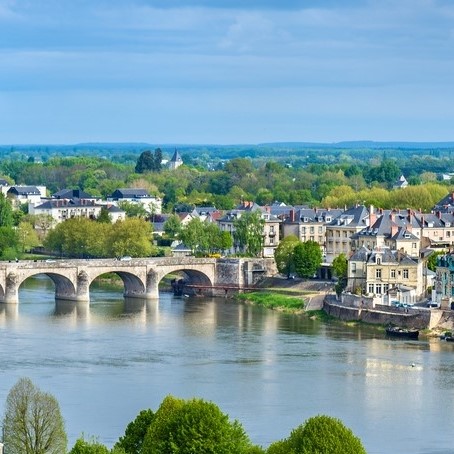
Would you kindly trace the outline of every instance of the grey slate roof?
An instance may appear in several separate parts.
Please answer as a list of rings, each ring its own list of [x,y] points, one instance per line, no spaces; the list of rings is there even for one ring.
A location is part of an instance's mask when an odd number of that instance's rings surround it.
[[[126,198],[130,199],[137,198],[147,198],[151,196],[148,193],[145,189],[135,188],[121,188],[116,190],[115,190],[111,196],[111,198],[116,199]]]
[[[7,191],[8,195],[9,193],[19,195],[40,195],[40,193],[39,189],[35,186],[13,186]]]
[[[53,194],[52,197],[58,199],[70,199],[74,198],[83,199],[90,199],[94,198],[91,195],[80,189],[63,189]]]

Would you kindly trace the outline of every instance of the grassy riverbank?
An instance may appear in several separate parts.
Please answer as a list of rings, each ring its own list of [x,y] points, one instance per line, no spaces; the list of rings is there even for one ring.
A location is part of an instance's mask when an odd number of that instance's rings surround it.
[[[234,297],[238,300],[245,302],[250,302],[256,305],[270,309],[274,309],[294,313],[304,311],[305,302],[303,298],[297,297],[293,297],[281,294],[270,292],[266,292],[255,292],[239,294]]]

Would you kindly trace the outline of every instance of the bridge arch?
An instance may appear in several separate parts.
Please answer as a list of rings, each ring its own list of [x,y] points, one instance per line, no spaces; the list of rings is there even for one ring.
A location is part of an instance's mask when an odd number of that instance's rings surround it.
[[[141,276],[136,273],[130,272],[123,269],[117,269],[113,268],[109,270],[104,270],[95,274],[91,273],[90,277],[86,272],[84,276],[79,273],[79,294],[86,293],[89,300],[89,287],[94,281],[94,280],[107,273],[115,274],[119,276],[123,283],[124,289],[123,294],[125,297],[134,298],[138,297],[143,298],[146,294],[146,282]]]
[[[71,279],[64,275],[54,271],[50,272],[34,271],[30,270],[30,272],[23,274],[19,277],[13,273],[9,273],[7,277],[6,291],[3,299],[7,302],[18,302],[19,298],[18,293],[21,285],[29,278],[40,275],[45,275],[51,279],[55,287],[55,300],[64,299],[74,300],[77,294],[75,286]]]
[[[204,272],[198,269],[182,266],[180,267],[176,267],[166,273],[161,273],[157,277],[156,284],[156,288],[164,277],[170,274],[179,274],[184,276],[181,278],[177,278],[172,281],[172,286],[175,293],[200,294],[203,292],[204,294],[211,293],[213,285],[212,279]]]

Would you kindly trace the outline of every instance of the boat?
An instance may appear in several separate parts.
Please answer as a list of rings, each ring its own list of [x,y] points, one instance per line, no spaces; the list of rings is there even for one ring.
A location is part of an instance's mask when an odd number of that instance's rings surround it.
[[[408,339],[418,339],[419,334],[419,330],[411,328],[405,328],[397,326],[391,326],[386,328],[386,334],[391,337],[396,337]]]

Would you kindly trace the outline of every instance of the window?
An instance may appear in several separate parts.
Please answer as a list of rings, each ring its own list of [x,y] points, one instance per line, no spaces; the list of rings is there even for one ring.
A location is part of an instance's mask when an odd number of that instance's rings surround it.
[[[408,279],[409,277],[409,271],[408,269],[404,269],[403,272],[403,277],[404,279]]]
[[[381,258],[379,257],[376,258],[376,262],[379,266],[381,263]]]
[[[381,279],[382,275],[382,269],[378,268],[377,270],[376,268],[376,277],[377,279]]]
[[[415,249],[417,248],[417,243],[412,243],[412,248]]]
[[[375,288],[375,292],[377,295],[381,295],[382,293],[382,285],[380,284],[376,284]]]
[[[390,276],[391,278],[395,278],[396,276],[396,271],[395,269],[391,269],[390,272]]]
[[[374,293],[374,284],[369,284],[368,287],[368,293]]]
[[[312,225],[310,228],[310,233],[313,234],[314,232],[314,228]]]
[[[356,273],[356,263],[352,262],[351,265],[351,271],[352,273]]]
[[[274,233],[274,226],[270,226],[270,233]]]
[[[318,228],[318,233],[322,234],[323,232],[323,228],[324,227],[320,226]]]

